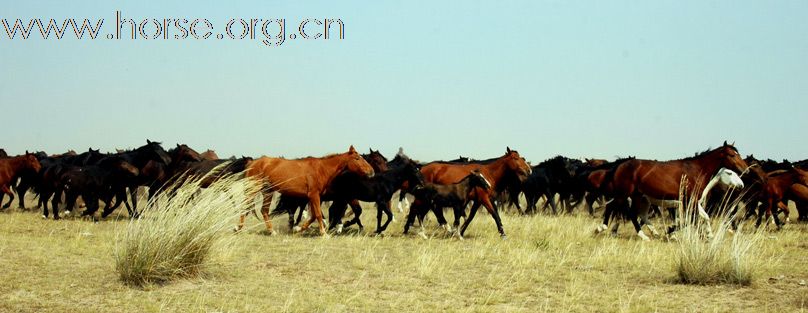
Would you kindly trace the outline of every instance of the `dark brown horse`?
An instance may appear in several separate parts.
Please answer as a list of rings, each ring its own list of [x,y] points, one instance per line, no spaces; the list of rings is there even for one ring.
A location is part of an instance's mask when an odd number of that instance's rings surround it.
[[[333,179],[342,172],[346,171],[370,177],[375,173],[372,168],[351,145],[348,152],[319,158],[311,157],[293,160],[279,158],[261,157],[250,163],[247,168],[246,176],[259,181],[265,186],[262,190],[263,200],[261,212],[268,232],[273,233],[269,212],[272,199],[272,192],[276,191],[283,195],[287,195],[295,197],[304,197],[309,200],[310,218],[300,227],[295,227],[295,231],[305,231],[315,219],[319,225],[320,235],[327,236],[320,205],[320,199]],[[237,231],[243,228],[246,212],[241,215]]]
[[[462,240],[465,230],[473,219],[480,205],[484,206],[491,215],[495,222],[500,235],[504,238],[505,234],[497,208],[490,199],[502,190],[503,180],[509,177],[516,177],[523,183],[531,172],[530,167],[517,151],[507,148],[506,154],[501,157],[489,160],[466,163],[455,163],[433,162],[422,167],[421,171],[424,177],[424,181],[428,183],[447,185],[453,184],[465,178],[472,171],[478,169],[489,181],[492,187],[487,190],[477,187],[471,193],[469,198],[473,203],[470,213],[457,234]],[[439,222],[442,218],[442,211],[438,210],[433,212],[439,215]],[[409,214],[417,214],[413,209]],[[441,223],[445,223],[445,219]]]
[[[14,198],[14,194],[10,189],[13,179],[17,178],[20,172],[27,170],[31,170],[37,172],[41,170],[41,165],[35,155],[31,154],[26,154],[20,156],[0,159],[0,192],[10,197],[10,204]]]
[[[764,210],[759,210],[758,214],[757,225],[761,224],[765,212],[766,217],[773,216],[777,227],[781,227],[781,223],[777,214],[771,214],[777,212],[777,208],[782,201],[787,199],[791,190],[794,185],[808,185],[808,171],[793,166],[791,169],[787,170],[776,171],[769,173],[766,185],[764,189],[763,206]],[[788,218],[789,213],[787,206],[782,206]],[[801,188],[798,186],[795,191],[799,192]],[[798,192],[796,195],[799,196]]]
[[[743,160],[735,147],[725,142],[721,147],[698,154],[693,157],[669,161],[660,161],[636,159],[623,162],[607,175],[611,178],[613,201],[614,206],[626,208],[630,197],[635,200],[664,201],[688,200],[691,196],[699,197],[713,175],[722,167],[732,170],[738,173],[744,173],[748,167],[747,163]],[[633,201],[631,209],[625,209],[631,219],[640,237],[647,238],[642,232],[641,227],[636,218],[647,215],[650,203],[646,201]],[[699,214],[704,220],[709,221],[709,216],[703,208],[699,206]],[[680,199],[681,185],[684,179],[685,185],[685,195],[688,199]]]

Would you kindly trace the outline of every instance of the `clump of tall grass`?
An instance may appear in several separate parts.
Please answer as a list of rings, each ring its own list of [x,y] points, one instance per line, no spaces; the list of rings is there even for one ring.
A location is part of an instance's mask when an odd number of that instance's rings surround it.
[[[716,212],[722,212],[711,217],[711,223],[707,223],[698,217],[697,210],[698,200],[694,197],[689,201],[684,201],[683,191],[680,195],[681,203],[677,213],[680,220],[674,259],[674,269],[677,275],[677,281],[681,283],[702,285],[719,284],[728,284],[748,286],[752,283],[758,274],[759,266],[762,262],[760,254],[763,236],[757,230],[747,233],[740,228],[733,230],[733,221],[736,216],[731,216],[731,208],[739,204],[737,201],[723,201]]]
[[[241,178],[237,175],[230,175],[219,178],[205,189],[199,187],[205,177],[188,179],[164,189],[174,191],[151,200],[145,207],[143,217],[133,220],[116,232],[115,264],[121,280],[125,283],[135,286],[141,286],[163,283],[180,278],[193,278],[205,274],[210,267],[222,261],[232,249],[235,240],[230,227],[239,213],[253,208],[253,199],[247,195],[254,195],[261,186],[249,179]]]

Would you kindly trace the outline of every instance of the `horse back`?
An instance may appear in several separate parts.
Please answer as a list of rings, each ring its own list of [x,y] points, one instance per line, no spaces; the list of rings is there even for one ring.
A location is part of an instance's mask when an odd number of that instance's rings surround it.
[[[422,167],[421,170],[425,182],[443,185],[449,185],[454,184],[464,179],[472,170],[483,168],[477,164],[459,164],[437,163],[431,163]]]

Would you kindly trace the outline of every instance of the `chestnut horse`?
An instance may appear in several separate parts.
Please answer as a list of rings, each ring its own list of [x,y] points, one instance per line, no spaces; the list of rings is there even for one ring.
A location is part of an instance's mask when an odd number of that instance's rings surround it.
[[[802,184],[793,184],[788,191],[787,196],[790,200],[794,201],[798,212],[798,221],[803,222],[808,222],[808,185]]]
[[[320,234],[326,237],[326,231],[320,206],[320,199],[333,179],[342,172],[346,171],[370,177],[374,175],[374,171],[370,164],[350,145],[349,152],[317,158],[312,157],[290,160],[280,158],[262,157],[248,164],[245,176],[260,181],[263,185],[262,191],[263,199],[261,211],[268,233],[273,234],[269,211],[272,200],[272,192],[276,191],[283,195],[307,198],[309,203],[310,217],[301,227],[295,226],[294,231],[299,232],[307,229],[316,220],[319,225]],[[241,214],[237,230],[242,229],[247,211]]]
[[[41,165],[35,155],[31,154],[26,154],[20,156],[0,159],[0,192],[10,196],[10,203],[15,198],[10,188],[13,179],[16,179],[19,173],[26,170],[30,170],[37,172],[41,169]]]
[[[531,168],[517,151],[507,148],[505,156],[489,160],[466,163],[454,163],[434,162],[423,166],[421,170],[426,183],[449,185],[462,180],[472,171],[478,169],[489,181],[492,187],[487,190],[477,187],[471,193],[469,198],[473,203],[470,213],[458,233],[459,238],[463,239],[463,234],[475,215],[480,206],[483,205],[491,215],[495,222],[501,237],[506,237],[497,208],[490,200],[495,194],[502,191],[504,179],[508,177],[517,177],[521,183],[531,174]],[[433,212],[442,215],[442,210],[437,210]],[[409,214],[418,214],[413,209]],[[440,221],[443,216],[438,216]]]
[[[687,197],[701,195],[711,177],[722,167],[732,170],[738,173],[745,173],[748,167],[747,163],[743,160],[735,147],[725,141],[723,145],[715,149],[706,151],[690,158],[668,161],[659,161],[638,159],[628,160],[624,162],[607,174],[611,179],[615,206],[627,207],[628,198],[638,199],[644,196],[651,201],[658,200],[679,200],[684,176]],[[647,213],[649,201],[633,201],[632,208],[627,211],[640,237],[645,237],[636,218]],[[703,207],[699,207],[698,212],[702,219],[709,222],[709,216]],[[711,228],[707,227],[708,232],[711,233]]]
[[[208,150],[200,154],[199,153],[199,157],[202,159],[200,160],[208,160],[212,161],[221,159],[219,157],[214,150],[208,149]]]

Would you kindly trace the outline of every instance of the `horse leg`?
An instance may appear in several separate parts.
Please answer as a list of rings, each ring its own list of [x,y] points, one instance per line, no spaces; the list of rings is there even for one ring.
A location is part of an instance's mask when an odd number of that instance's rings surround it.
[[[5,188],[4,193],[9,195],[9,202],[2,207],[4,209],[8,209],[11,205],[13,202],[15,198],[14,193],[6,187]],[[2,203],[2,195],[0,195],[0,203]]]
[[[557,205],[558,205],[555,200],[555,194],[548,193],[547,196],[547,203],[548,201],[552,209],[553,215],[557,215],[558,214],[558,210]]]
[[[654,236],[659,237],[660,235],[649,219],[649,214],[651,206],[650,202],[644,197],[641,198],[645,200],[636,201],[636,209],[635,211],[640,220],[641,227],[644,226],[649,229],[649,230]],[[658,209],[661,209],[661,207],[657,206]],[[657,215],[661,216],[661,212]],[[644,236],[640,236],[641,238]]]
[[[789,223],[790,221],[790,211],[786,202],[780,201],[782,202],[778,202],[778,208],[780,209],[778,210],[783,212],[785,217],[785,223]]]
[[[419,210],[422,210],[423,202],[419,200],[418,201],[417,197],[410,207],[404,227],[403,234],[408,234],[409,229],[412,225],[414,222]]]
[[[262,217],[265,224],[266,229],[269,235],[276,234],[272,228],[271,218],[270,217],[269,212],[272,200],[272,193],[264,190],[262,193],[263,196],[261,210]],[[244,216],[242,216],[243,221]]]
[[[399,213],[403,213],[404,211],[404,207],[410,207],[410,204],[406,196],[406,192],[400,189],[399,194],[399,200],[397,206]]]
[[[596,233],[599,233],[609,229],[608,225],[609,225],[614,209],[615,206],[620,202],[615,199],[616,200],[606,205],[603,215],[603,223],[596,228]]]
[[[137,191],[139,186],[130,186],[129,191],[130,196],[132,203],[132,208],[130,212],[130,217],[135,218],[139,217],[139,214],[137,210],[138,205],[137,204]]]
[[[639,200],[633,201],[632,206],[628,211],[628,215],[636,231],[638,236],[644,241],[649,241],[650,239],[646,236],[642,230],[642,226],[638,220],[638,216],[640,213],[639,207],[646,205],[639,202],[647,203],[647,199],[641,195],[640,199],[646,199],[645,201]]]
[[[362,208],[361,205],[358,200],[352,200],[349,204],[354,214],[354,217],[352,221],[353,223],[357,224],[361,231],[365,228],[361,221]]]
[[[485,197],[482,200],[483,204],[488,211],[491,215],[495,222],[498,231],[502,239],[506,239],[507,237],[504,231],[503,225],[499,214],[497,206],[490,202],[489,198]]]
[[[594,211],[593,204],[596,199],[596,195],[595,194],[590,192],[585,195],[583,200],[587,211],[591,217],[594,217]]]
[[[382,212],[387,215],[387,219],[384,224],[377,228],[377,234],[381,234],[389,225],[393,219],[393,213],[391,207],[392,204],[388,201],[382,201],[376,204],[379,209],[378,216],[379,223],[381,220],[381,216]]]
[[[309,219],[304,225],[303,229],[306,229],[313,220],[317,220],[321,236],[328,237],[323,219],[322,212],[320,206],[320,198],[319,194],[312,194],[308,197],[310,197],[310,203],[309,203],[312,215]]]
[[[27,180],[21,180],[17,188],[18,196],[19,197],[18,204],[20,209],[25,209],[25,203],[24,199],[27,192],[30,188],[30,184],[25,181]]]
[[[449,232],[452,230],[448,227],[448,222],[445,218],[443,210],[443,207],[439,207],[432,205],[431,208],[436,217],[437,220],[441,228],[443,228]],[[422,227],[423,229],[423,224]]]
[[[462,240],[465,232],[468,226],[473,219],[475,215],[481,204],[479,201],[475,201],[472,206],[469,215],[462,225],[460,230],[458,233],[458,237]]]

